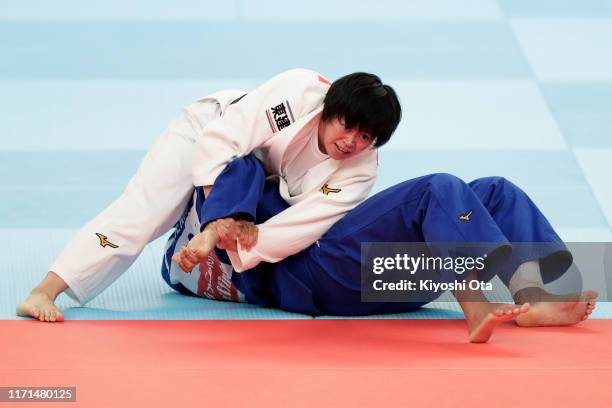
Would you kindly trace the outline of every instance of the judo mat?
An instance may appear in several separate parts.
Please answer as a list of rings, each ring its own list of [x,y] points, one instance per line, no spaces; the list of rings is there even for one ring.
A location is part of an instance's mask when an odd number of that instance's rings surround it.
[[[527,191],[565,241],[612,242],[612,46],[612,1],[506,0],[422,0],[363,2],[336,1],[278,2],[263,0],[140,2],[144,7],[126,7],[118,0],[97,4],[60,0],[50,2],[38,1],[3,4],[0,25],[0,52],[6,64],[0,64],[0,181],[0,386],[76,386],[77,401],[66,406],[298,406],[562,406],[585,405],[608,407],[612,398],[605,382],[610,376],[611,303],[599,302],[590,320],[573,328],[520,329],[506,323],[497,329],[488,345],[468,345],[462,312],[448,297],[413,313],[353,318],[326,316],[318,318],[248,305],[185,297],[171,290],[159,276],[164,236],[147,247],[135,264],[104,293],[82,308],[63,294],[57,299],[68,321],[51,325],[15,317],[15,307],[45,274],[54,257],[78,228],[117,198],[157,135],[193,100],[220,89],[249,89],[283,70],[299,66],[314,69],[333,79],[352,71],[373,71],[396,88],[405,115],[392,141],[380,151],[380,170],[375,192],[404,180],[435,172],[453,173],[467,181],[484,176],[504,176]],[[508,300],[508,293],[497,293],[498,300]]]
[[[163,280],[160,273],[163,249],[167,237],[163,236],[146,247],[141,255],[128,271],[99,296],[83,307],[63,293],[55,303],[64,311],[66,320],[192,320],[207,319],[211,320],[290,319],[312,319],[312,316],[282,311],[250,304],[212,300],[180,294],[169,287]],[[0,229],[0,240],[6,244],[0,248],[0,256],[8,260],[4,265],[3,284],[0,288],[0,319],[26,319],[15,316],[15,307],[41,278],[54,257],[74,231],[53,229],[44,230],[32,229],[25,230],[9,229]],[[417,311],[405,313],[370,316],[364,318],[401,319],[463,319],[463,313],[449,293],[445,293],[436,301]],[[612,302],[600,302],[590,318],[612,318]],[[512,300],[509,293],[500,283],[494,292],[488,294],[491,301],[506,302]],[[316,319],[343,319],[349,317],[321,316]],[[357,320],[365,317],[350,317]]]
[[[612,351],[609,346],[612,324],[611,320],[592,320],[572,329],[550,328],[521,329],[510,324],[499,326],[490,344],[467,344],[465,323],[458,320],[312,320],[267,320],[263,321],[70,321],[53,325],[34,322],[2,321],[0,325],[3,335],[0,341],[0,384],[7,386],[75,387],[76,402],[66,402],[60,406],[104,407],[113,406],[155,407],[170,406],[227,406],[280,407],[342,406],[429,407],[484,406],[514,407],[519,406],[558,407],[580,406],[607,407],[610,403],[609,379],[612,372]],[[37,404],[12,404],[11,406],[41,406]]]

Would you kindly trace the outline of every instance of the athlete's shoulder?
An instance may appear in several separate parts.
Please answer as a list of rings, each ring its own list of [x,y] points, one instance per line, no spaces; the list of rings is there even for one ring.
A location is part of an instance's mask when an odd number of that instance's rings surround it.
[[[318,72],[310,69],[304,68],[295,68],[280,73],[275,76],[272,80],[282,81],[286,81],[294,83],[315,84],[326,88],[331,85],[331,81],[326,78],[325,76]]]

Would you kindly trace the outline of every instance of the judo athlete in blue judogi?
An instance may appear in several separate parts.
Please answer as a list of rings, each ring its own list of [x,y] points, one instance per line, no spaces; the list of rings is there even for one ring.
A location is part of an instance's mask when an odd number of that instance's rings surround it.
[[[470,331],[470,341],[486,342],[497,322],[515,318],[519,326],[574,324],[586,318],[592,309],[596,292],[586,292],[565,298],[545,292],[542,285],[560,277],[572,263],[572,257],[548,221],[526,194],[511,182],[501,177],[480,178],[469,183],[449,174],[432,174],[400,183],[369,198],[347,214],[314,244],[302,251],[276,263],[260,263],[256,267],[240,273],[231,270],[231,263],[225,252],[216,247],[216,256],[226,270],[225,292],[224,299],[238,300],[310,315],[363,315],[404,312],[414,310],[435,299],[441,292],[420,301],[398,302],[362,302],[361,244],[372,242],[421,242],[430,244],[435,243],[478,243],[475,248],[489,254],[486,270],[478,276],[466,274],[457,278],[488,280],[496,273],[511,289],[518,305],[490,304],[480,292],[471,290],[453,292],[464,310]],[[204,199],[201,189],[196,190],[192,207],[188,208],[168,243],[162,274],[168,285],[183,293],[203,295],[181,283],[190,275],[171,262],[187,255],[179,248],[208,224],[220,219],[239,218],[259,224],[289,207],[280,196],[276,183],[267,178],[258,159],[251,155],[231,161],[217,179],[208,198]],[[320,194],[342,194],[341,190],[323,186]],[[539,301],[530,306],[524,299],[536,293]],[[546,243],[541,245],[510,245],[515,242]],[[210,285],[210,278],[201,280]],[[199,222],[193,222],[196,213]]]

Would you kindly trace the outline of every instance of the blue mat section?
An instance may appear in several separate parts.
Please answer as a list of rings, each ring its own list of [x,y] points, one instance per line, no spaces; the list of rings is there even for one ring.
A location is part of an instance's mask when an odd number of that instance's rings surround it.
[[[168,287],[161,277],[160,270],[163,248],[167,237],[162,237],[149,245],[130,269],[104,292],[84,307],[80,307],[76,302],[62,293],[56,303],[65,313],[67,319],[80,320],[174,320],[207,319],[211,320],[242,319],[312,319],[312,316],[285,312],[277,309],[264,308],[249,304],[217,301],[182,295]],[[0,241],[5,243],[0,249],[0,257],[8,260],[2,269],[3,284],[0,288],[0,319],[21,319],[14,315],[15,307],[29,291],[46,273],[53,258],[75,231],[58,229],[0,229]],[[415,318],[447,318],[460,317],[461,313],[432,309],[422,310],[409,315]]]
[[[553,82],[542,85],[542,91],[562,130],[570,145],[575,148],[612,148],[612,98],[612,83],[605,84],[599,83],[575,83]]]
[[[66,319],[115,319],[119,320],[150,319],[186,320],[191,319],[310,319],[310,316],[288,313],[280,310],[263,308],[253,305],[216,301],[181,295],[166,285],[160,274],[163,249],[167,237],[162,237],[149,245],[129,270],[103,293],[84,307],[78,307],[77,303],[62,293],[58,299],[57,306],[66,311]],[[45,230],[37,229],[19,230],[1,229],[0,238],[6,244],[0,248],[0,255],[5,259],[9,259],[3,269],[2,276],[4,281],[1,287],[0,306],[0,319],[14,319],[14,309],[18,303],[41,278],[45,276],[55,254],[61,249],[65,242],[75,231],[69,230],[49,229]]]
[[[414,21],[410,24],[390,19],[386,21],[369,21],[367,31],[353,21],[266,22],[241,21],[237,31],[235,21],[211,21],[204,24],[198,21],[118,22],[97,21],[91,22],[47,22],[5,21],[0,27],[0,38],[14,38],[20,40],[0,43],[0,51],[7,63],[0,65],[0,78],[16,80],[51,79],[55,80],[104,78],[109,79],[185,79],[266,78],[278,72],[297,66],[308,66],[335,78],[355,69],[374,71],[386,77],[472,78],[529,77],[529,68],[509,28],[503,21],[448,22],[430,22]],[[268,52],[274,53],[281,58],[261,58]],[[52,55],[51,59],[40,59],[42,51]]]
[[[167,237],[161,237],[146,247],[142,254],[129,270],[103,293],[85,306],[81,307],[66,295],[60,295],[56,304],[65,312],[67,320],[175,320],[206,319],[215,320],[238,319],[311,319],[311,316],[292,313],[246,304],[216,301],[181,295],[167,286],[160,276],[161,255]],[[6,229],[0,229],[0,241],[5,243],[0,249],[0,256],[7,261],[2,269],[3,284],[0,288],[0,319],[21,319],[14,315],[15,307],[46,273],[53,258],[75,231],[63,229]],[[461,309],[447,292],[437,301],[415,312],[373,316],[369,318],[394,319],[412,318],[425,319],[445,319],[464,318]],[[612,303],[600,303],[593,317],[598,318],[612,317]],[[506,302],[510,299],[508,292],[497,292],[489,296],[491,301]],[[344,317],[324,316],[319,318],[331,319],[338,318],[367,318],[363,317]]]
[[[144,156],[145,151],[108,151],[42,152],[0,151],[0,192],[3,198],[0,202],[0,228],[78,228],[112,202],[120,193]],[[382,149],[380,157],[380,173],[373,192],[378,191],[410,178],[425,174],[440,172],[454,173],[467,181],[483,176],[502,175],[525,189],[557,228],[606,228],[608,224],[600,206],[573,153],[564,150],[542,151],[521,150],[487,151],[466,151],[458,154],[456,150]],[[43,202],[45,211],[39,210]]]
[[[612,17],[612,1],[608,0],[591,0],[584,2],[578,2],[571,0],[540,0],[536,1],[526,0],[500,0],[499,2],[502,9],[505,14],[510,17],[526,18],[541,17],[567,18],[586,17]]]
[[[250,89],[280,71],[299,66],[318,70],[331,79],[359,70],[375,72],[396,88],[404,108],[404,119],[392,141],[381,150],[377,191],[407,179],[434,172],[449,172],[468,180],[491,175],[504,176],[526,190],[566,241],[612,241],[612,188],[608,176],[612,171],[612,1],[530,0],[422,0],[362,2],[316,0],[283,4],[269,0],[232,0],[224,2],[185,0],[171,2],[135,0],[131,8],[116,0],[97,5],[65,0],[4,4],[0,22],[0,46],[0,93],[5,97],[0,105],[0,254],[5,261],[0,271],[0,319],[14,319],[14,307],[45,274],[53,259],[74,232],[118,196],[149,147],[184,105],[216,90],[229,88]],[[69,319],[308,319],[312,318],[249,305],[212,301],[179,295],[166,286],[159,273],[164,237],[148,246],[129,272],[83,309],[63,294],[58,301]],[[415,313],[379,316],[375,318],[462,318],[458,305],[447,298]],[[612,318],[612,304],[600,303],[593,317]],[[498,293],[493,300],[507,301],[508,293]]]

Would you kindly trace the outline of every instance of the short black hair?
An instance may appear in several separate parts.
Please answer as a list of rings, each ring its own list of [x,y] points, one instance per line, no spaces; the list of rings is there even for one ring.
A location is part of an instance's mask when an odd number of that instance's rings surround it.
[[[377,75],[361,72],[357,72],[342,77],[333,82],[324,99],[324,106],[321,120],[328,121],[334,118],[343,118],[347,129],[358,126],[360,131],[369,132],[375,139],[374,146],[379,147],[387,143],[401,120],[401,106],[396,93],[392,87],[383,83]]]

